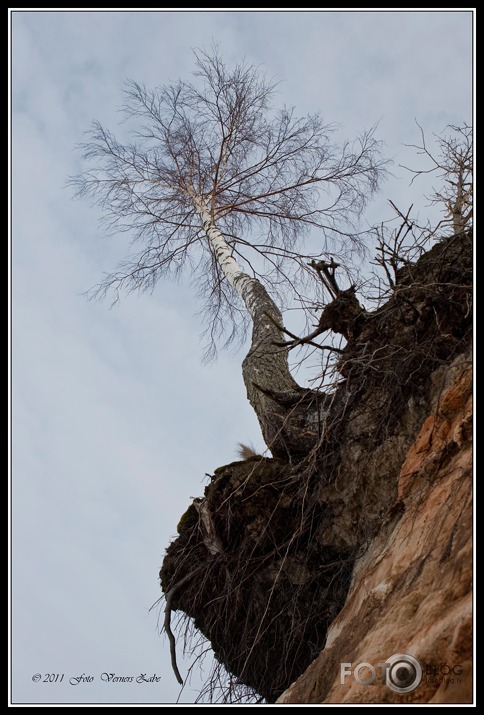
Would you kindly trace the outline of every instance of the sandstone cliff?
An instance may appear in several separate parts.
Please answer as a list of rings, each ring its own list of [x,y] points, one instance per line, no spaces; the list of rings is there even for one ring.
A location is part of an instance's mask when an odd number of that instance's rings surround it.
[[[398,494],[401,516],[389,522],[356,563],[352,582],[345,605],[330,627],[324,650],[305,672],[279,699],[278,703],[472,703],[472,691],[472,382],[470,356],[462,355],[451,366],[434,374],[431,409],[405,459],[398,482]],[[393,654],[409,654],[417,658],[423,670],[420,684],[406,693],[396,692],[382,681],[382,668],[376,665],[387,661]],[[355,679],[354,672],[361,662],[375,667],[375,672],[365,665],[356,671],[362,684]],[[352,663],[345,669],[347,673],[341,677],[341,663]],[[412,687],[417,680],[410,678]]]

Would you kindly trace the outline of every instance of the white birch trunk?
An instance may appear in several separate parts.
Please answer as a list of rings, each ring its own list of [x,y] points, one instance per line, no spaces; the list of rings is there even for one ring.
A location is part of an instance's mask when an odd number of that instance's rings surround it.
[[[193,201],[202,221],[203,227],[206,235],[211,245],[218,263],[225,276],[229,282],[241,297],[253,321],[255,316],[257,298],[253,289],[255,280],[246,274],[233,256],[230,248],[225,238],[221,232],[214,224],[208,208],[205,203],[200,197],[192,196]]]
[[[248,398],[259,420],[264,438],[273,455],[286,459],[298,452],[307,453],[307,436],[313,441],[313,428],[311,424],[311,411],[306,404],[294,405],[302,393],[306,394],[294,380],[289,370],[287,350],[277,346],[284,336],[279,326],[283,324],[281,313],[261,282],[245,273],[233,256],[231,249],[220,230],[216,227],[209,209],[204,200],[193,192],[191,198],[201,219],[205,233],[221,269],[229,282],[241,297],[252,319],[253,325],[251,347],[243,362],[242,370]],[[289,396],[292,406],[284,406],[276,395]]]

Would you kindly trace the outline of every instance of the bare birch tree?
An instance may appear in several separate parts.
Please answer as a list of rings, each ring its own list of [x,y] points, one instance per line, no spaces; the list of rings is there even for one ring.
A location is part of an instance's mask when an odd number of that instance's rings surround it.
[[[274,454],[291,455],[287,422],[288,395],[302,395],[289,370],[286,350],[276,345],[283,338],[281,313],[275,302],[288,290],[298,295],[308,281],[318,285],[318,278],[307,262],[358,247],[360,240],[354,224],[379,183],[384,167],[372,129],[362,134],[355,142],[338,145],[331,140],[335,127],[324,123],[320,113],[298,119],[291,108],[272,109],[275,84],[267,80],[259,69],[241,64],[230,70],[216,52],[196,52],[195,81],[181,81],[151,90],[136,82],[127,83],[124,108],[126,119],[135,122],[134,142],[123,143],[96,121],[82,149],[87,166],[83,174],[71,180],[78,196],[92,197],[102,208],[106,229],[113,233],[129,231],[135,253],[123,261],[93,292],[100,297],[111,291],[116,301],[120,290],[151,290],[160,278],[187,270],[197,286],[207,314],[210,337],[230,339],[251,320],[253,328],[251,349],[242,366],[249,400],[257,413],[266,442]],[[311,231],[317,231],[317,250],[304,251],[304,240]]]
[[[444,215],[438,220],[422,222],[415,213],[413,204],[403,212],[391,200],[390,203],[398,223],[396,228],[390,228],[385,222],[373,228],[376,240],[376,255],[373,264],[379,266],[384,272],[374,274],[375,282],[371,299],[378,303],[388,298],[395,290],[400,269],[416,262],[434,241],[442,240],[447,235],[455,236],[472,231],[473,221],[473,128],[464,122],[461,126],[449,125],[439,134],[433,134],[434,146],[430,148],[423,129],[417,122],[421,137],[421,143],[407,145],[417,150],[418,157],[423,157],[424,161],[419,160],[419,167],[414,169],[407,166],[400,165],[412,174],[411,185],[420,177],[427,175],[435,175],[438,180],[437,186],[432,189],[433,194],[425,196],[430,206],[437,206]]]
[[[426,174],[436,174],[440,182],[440,187],[428,198],[431,204],[441,206],[445,213],[444,218],[433,228],[434,232],[449,225],[454,235],[472,227],[473,209],[473,145],[472,128],[464,122],[461,126],[449,125],[446,129],[448,133],[435,136],[437,144],[437,154],[428,148],[423,128],[417,123],[421,136],[421,145],[409,145],[418,150],[419,155],[423,156],[430,161],[430,167],[426,169],[415,169],[404,167],[413,174],[412,182],[419,176]]]

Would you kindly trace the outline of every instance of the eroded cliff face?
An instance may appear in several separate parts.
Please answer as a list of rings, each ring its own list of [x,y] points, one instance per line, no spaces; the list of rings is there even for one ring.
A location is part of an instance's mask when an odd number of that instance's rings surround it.
[[[440,369],[432,375],[433,386],[430,411],[406,456],[398,481],[398,514],[368,546],[366,553],[356,561],[352,582],[345,605],[330,627],[325,648],[305,672],[279,699],[278,703],[472,703],[472,376],[469,353],[456,359],[449,368]],[[401,679],[386,670],[388,685],[382,682],[382,664],[395,654],[408,654],[417,658],[422,668],[421,682],[414,688],[420,674],[402,671]],[[412,689],[408,692],[395,692],[391,685]],[[407,688],[403,681],[408,676]]]
[[[471,634],[470,630],[471,522],[470,412],[472,307],[472,236],[467,232],[442,240],[416,262],[401,269],[389,300],[375,311],[352,311],[345,328],[348,342],[337,363],[341,381],[331,394],[306,389],[279,395],[295,424],[291,434],[306,445],[299,418],[303,412],[313,416],[309,446],[294,460],[295,448],[269,459],[254,457],[217,468],[201,497],[194,500],[178,525],[178,538],[169,545],[159,576],[169,611],[182,611],[210,642],[218,662],[233,676],[225,688],[209,684],[208,692],[222,691],[218,701],[238,702],[245,694],[258,694],[268,702],[431,702],[455,702],[469,696]],[[398,652],[416,657],[427,669],[418,688],[402,694],[376,679],[372,685],[361,685],[352,673],[340,682],[341,663],[368,663],[374,668]],[[452,674],[462,682],[438,682],[442,669],[458,667],[462,672]],[[369,678],[363,668],[356,673],[361,681]]]

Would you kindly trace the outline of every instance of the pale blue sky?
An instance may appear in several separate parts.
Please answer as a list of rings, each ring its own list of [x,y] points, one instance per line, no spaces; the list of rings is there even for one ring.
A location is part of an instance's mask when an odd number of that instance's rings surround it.
[[[235,458],[235,445],[240,439],[264,449],[256,419],[246,401],[240,367],[243,354],[221,353],[215,365],[201,365],[200,323],[188,284],[161,284],[152,295],[126,297],[118,307],[87,302],[82,295],[121,259],[126,242],[104,238],[97,224],[97,213],[85,203],[74,202],[64,184],[81,167],[74,147],[93,118],[115,129],[124,79],[131,78],[152,86],[188,76],[193,68],[192,48],[208,46],[215,39],[228,63],[245,58],[281,80],[281,101],[294,106],[299,114],[321,110],[327,122],[340,122],[350,138],[379,120],[378,137],[386,142],[386,155],[395,159],[394,173],[368,211],[370,224],[389,218],[388,198],[405,209],[413,202],[424,211],[423,186],[408,187],[409,178],[397,165],[415,161],[403,144],[419,141],[414,118],[430,133],[472,119],[472,14],[468,11],[405,12],[199,11],[163,12],[12,12],[12,229],[13,362],[12,535],[13,703],[174,703],[180,692],[170,668],[167,643],[157,632],[157,613],[148,609],[160,595],[157,577],[163,554],[189,501],[203,492],[205,474]],[[133,676],[145,673],[162,677],[160,684],[108,684],[99,679],[102,672]],[[65,673],[63,683],[33,683],[35,674]],[[181,702],[194,702],[200,682],[196,676],[183,692]],[[67,681],[83,674],[94,676],[94,681],[73,686]],[[184,675],[188,665],[180,657],[180,669]]]

